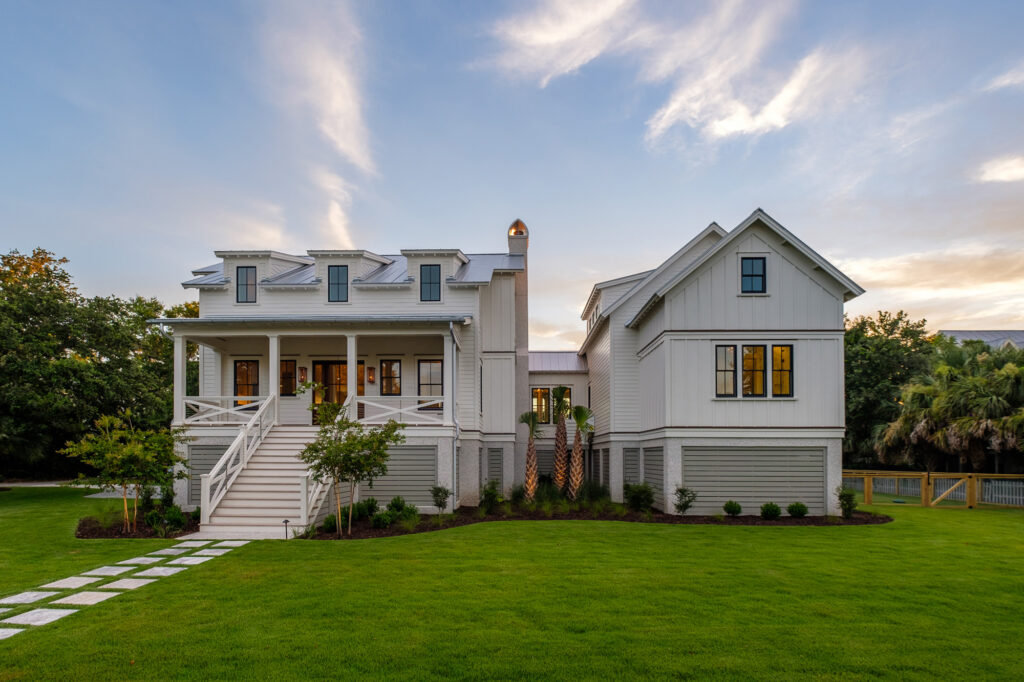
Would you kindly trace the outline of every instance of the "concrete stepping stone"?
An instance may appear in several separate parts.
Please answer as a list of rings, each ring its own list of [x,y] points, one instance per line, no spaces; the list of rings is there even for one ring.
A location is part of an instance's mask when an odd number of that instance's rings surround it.
[[[197,565],[212,559],[214,557],[204,556],[189,556],[185,557],[180,557],[167,562],[171,565],[182,565],[186,566]]]
[[[76,589],[103,579],[99,577],[88,577],[80,576],[78,577],[72,577],[52,582],[42,586],[43,588],[54,589]]]
[[[231,540],[219,542],[213,546],[217,548],[226,547],[238,547],[243,546],[251,542],[247,540]]]
[[[35,602],[45,598],[58,595],[58,592],[38,591],[27,591],[22,593],[10,596],[0,600],[0,604],[27,604]]]
[[[83,572],[83,575],[88,576],[100,576],[104,577],[111,576],[116,576],[129,571],[133,570],[133,566],[104,566],[99,568]]]
[[[181,548],[167,548],[156,551],[150,553],[151,556],[175,556],[180,555],[186,553],[189,549]]]
[[[176,573],[186,570],[187,567],[182,566],[180,567],[163,566],[150,568],[135,574],[134,578],[162,577],[174,575]]]
[[[51,623],[59,619],[77,612],[75,609],[60,609],[38,608],[0,621],[1,624],[24,625],[43,625]]]
[[[3,608],[0,608],[0,614],[10,611],[15,610],[12,608],[7,607]]]
[[[118,565],[147,565],[157,563],[164,559],[160,557],[143,556],[118,562]]]
[[[109,592],[84,591],[75,593],[54,601],[50,602],[51,604],[66,605],[93,605],[118,595],[120,592]]]
[[[154,579],[148,579],[128,578],[126,579],[121,579],[99,587],[98,589],[127,590],[133,590],[157,581]]]
[[[189,540],[189,541],[179,542],[174,548],[195,548],[202,547],[210,543],[210,541]]]
[[[196,551],[192,556],[206,556],[210,557],[221,556],[231,551],[231,548],[209,548]]]
[[[23,629],[15,628],[0,628],[0,640],[2,640],[14,636],[14,635],[24,631]]]

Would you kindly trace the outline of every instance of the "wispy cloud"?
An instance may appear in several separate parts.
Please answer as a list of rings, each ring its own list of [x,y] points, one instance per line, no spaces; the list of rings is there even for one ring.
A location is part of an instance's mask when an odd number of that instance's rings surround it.
[[[1011,156],[993,159],[981,165],[974,176],[978,182],[1011,182],[1024,181],[1024,156]]]
[[[1024,290],[1024,260],[1017,249],[997,248],[977,243],[962,243],[943,250],[913,252],[889,257],[840,260],[841,268],[865,288],[913,289],[931,292],[941,289],[948,289],[961,292],[983,292],[994,286],[1004,290],[1007,285],[1018,283]]]
[[[711,4],[705,13],[675,26],[648,18],[641,7],[628,0],[606,0],[598,5],[549,0],[522,14],[500,20],[492,31],[503,47],[492,64],[514,76],[536,78],[543,88],[555,78],[573,73],[603,55],[628,56],[637,60],[637,78],[644,82],[673,84],[667,99],[646,122],[646,141],[655,145],[677,126],[695,130],[708,142],[736,136],[758,136],[810,118],[854,94],[866,75],[867,55],[863,49],[815,48],[791,65],[768,68],[768,51],[779,39],[795,4],[791,2],[759,3],[736,0]]]
[[[1015,66],[991,80],[982,90],[989,92],[1007,88],[1024,87],[1024,60]]]
[[[355,248],[353,240],[351,236],[348,215],[352,202],[352,188],[343,178],[330,170],[322,167],[313,168],[312,177],[315,183],[327,198],[327,208],[324,222],[322,226],[322,233],[328,242],[324,246],[351,249]]]
[[[365,173],[375,173],[375,168],[364,111],[365,107],[360,70],[362,35],[347,2],[314,2],[301,3],[270,3],[268,17],[264,31],[264,45],[269,65],[274,76],[272,84],[279,103],[311,117],[319,131],[331,144],[339,155]]]

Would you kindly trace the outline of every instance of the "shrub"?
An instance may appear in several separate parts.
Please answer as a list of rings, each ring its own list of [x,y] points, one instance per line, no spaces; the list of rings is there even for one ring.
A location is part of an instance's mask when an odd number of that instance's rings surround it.
[[[181,508],[176,505],[165,507],[164,517],[168,530],[173,532],[184,528],[186,524],[186,518]]]
[[[174,498],[174,491],[173,486],[170,482],[161,486],[161,492],[160,501],[164,509],[168,509],[175,505]]]
[[[400,519],[399,523],[406,532],[413,532],[418,528],[420,521],[419,515],[418,514],[414,516],[404,516]]]
[[[843,519],[851,519],[857,506],[856,494],[853,489],[840,486],[836,490]]]
[[[376,529],[389,528],[394,521],[394,515],[389,511],[379,511],[373,515],[371,522],[372,527]]]
[[[155,490],[153,486],[143,486],[141,490],[139,501],[140,509],[144,514],[144,518],[155,507],[154,498]],[[146,525],[150,525],[148,521]]]
[[[778,519],[781,515],[781,508],[776,504],[772,502],[767,502],[761,506],[760,510],[761,518],[767,520],[773,520]]]
[[[732,517],[738,516],[742,512],[742,508],[740,504],[732,500],[728,500],[723,506],[723,511],[727,514]]]
[[[786,512],[793,518],[804,518],[808,513],[808,509],[806,505],[800,502],[795,502],[787,506]]]
[[[676,500],[674,504],[675,509],[680,515],[684,515],[691,507],[697,498],[697,493],[687,488],[680,486],[676,486],[675,495]]]
[[[498,490],[498,482],[490,479],[484,487],[481,493],[480,507],[484,509],[484,513],[489,515],[494,512],[497,506],[502,500],[501,496]]]
[[[377,500],[372,497],[367,498],[367,499],[357,503],[355,511],[357,516],[359,519],[370,518],[380,510],[380,506]]]
[[[387,505],[387,510],[400,514],[406,507],[407,505],[404,499],[400,496],[395,496]]]
[[[324,519],[322,526],[322,530],[326,533],[337,533],[337,517],[333,514],[328,514]]]
[[[624,517],[628,514],[628,510],[626,506],[621,504],[613,504],[612,509],[612,513],[616,516],[620,518]]]
[[[511,503],[517,506],[522,504],[526,498],[525,487],[518,483],[510,488],[508,496]]]
[[[201,520],[202,516],[201,507],[196,507],[191,513],[191,518],[192,522],[198,524]]]
[[[450,490],[442,486],[433,486],[430,490],[433,503],[438,510],[438,514],[443,514],[452,493]]]
[[[596,481],[584,481],[577,494],[577,500],[583,502],[593,502],[599,500],[610,500],[610,492],[608,487]]]
[[[555,502],[555,506],[559,514],[564,515],[569,514],[570,510],[570,504],[569,500],[563,498]]]
[[[503,517],[511,517],[514,513],[513,507],[511,503],[506,502],[501,505],[501,513]]]
[[[541,512],[545,517],[550,518],[553,516],[555,507],[555,502],[549,499],[542,500],[538,504]]]
[[[549,476],[542,476],[539,481],[535,495],[535,499],[538,503],[547,502],[556,503],[564,498],[564,494],[562,490],[552,482]]]
[[[162,509],[152,508],[144,514],[144,523],[149,527],[155,530],[159,531],[164,525]]]
[[[632,485],[628,484],[624,486],[624,496],[626,505],[630,510],[640,512],[649,511],[653,504],[654,500],[654,496],[652,488],[646,482]]]

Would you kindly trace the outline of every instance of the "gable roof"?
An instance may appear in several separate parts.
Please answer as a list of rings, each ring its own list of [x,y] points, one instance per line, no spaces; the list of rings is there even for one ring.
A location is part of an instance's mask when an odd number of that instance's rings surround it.
[[[598,294],[603,290],[617,285],[639,280],[644,278],[653,271],[649,270],[617,278],[596,283],[593,287],[581,313],[581,319],[586,320],[589,316],[591,309],[598,299]]]
[[[577,351],[529,351],[528,364],[528,371],[536,373],[542,372],[553,373],[587,373],[587,365],[585,360],[578,355]]]
[[[735,241],[753,225],[759,223],[774,231],[783,241],[783,245],[789,245],[813,262],[815,266],[838,283],[844,288],[843,302],[848,301],[864,293],[863,289],[819,254],[790,232],[759,207],[753,213],[716,244],[656,291],[632,319],[625,325],[629,328],[635,329],[650,310],[672,289],[708,261]]]

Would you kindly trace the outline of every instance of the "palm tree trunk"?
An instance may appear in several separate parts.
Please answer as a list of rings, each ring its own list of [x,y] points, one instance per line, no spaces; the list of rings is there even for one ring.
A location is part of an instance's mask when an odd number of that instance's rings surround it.
[[[529,438],[526,457],[525,488],[525,495],[528,502],[533,500],[537,489],[538,479],[538,475],[536,451],[534,437]]]
[[[565,418],[563,414],[559,414],[556,424],[554,446],[555,450],[554,454],[553,481],[560,491],[565,489],[567,481],[567,439]]]
[[[569,481],[568,494],[571,500],[575,500],[583,481],[583,456],[582,433],[578,428],[575,433],[573,446],[569,470]]]

